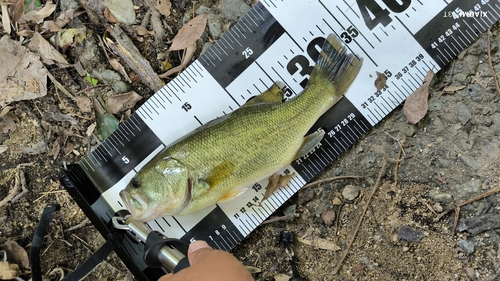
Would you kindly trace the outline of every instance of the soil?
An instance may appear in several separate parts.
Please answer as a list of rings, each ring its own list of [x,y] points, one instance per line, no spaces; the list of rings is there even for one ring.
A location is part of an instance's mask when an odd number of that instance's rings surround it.
[[[484,34],[435,77],[430,87],[429,112],[417,125],[407,125],[401,105],[314,180],[321,180],[339,176],[359,176],[359,179],[341,179],[316,184],[299,192],[312,194],[313,198],[305,202],[296,194],[271,217],[278,217],[291,210],[299,215],[296,219],[262,225],[249,235],[233,252],[236,257],[255,271],[256,280],[286,280],[293,274],[286,257],[293,251],[297,258],[298,272],[308,280],[500,280],[500,230],[497,224],[475,235],[465,231],[453,233],[454,205],[499,187],[500,177],[500,137],[500,94],[496,90],[489,63],[498,71],[500,37],[498,24],[491,29],[491,56],[488,55],[488,35]],[[46,205],[56,203],[61,205],[48,231],[42,250],[42,268],[45,275],[58,266],[68,273],[82,263],[105,242],[91,223],[85,223],[86,217],[59,182],[62,164],[77,162],[99,143],[93,135],[87,136],[87,130],[95,120],[94,112],[82,112],[74,100],[57,91],[53,84],[49,84],[49,92],[45,97],[12,103],[11,115],[17,127],[9,133],[0,133],[0,144],[9,145],[9,150],[0,154],[0,200],[8,196],[16,184],[21,185],[18,171],[23,170],[27,192],[20,199],[0,207],[0,249],[7,240],[13,240],[29,251],[35,228]],[[81,97],[89,97],[91,90],[105,94],[111,89],[107,86],[85,90],[89,84],[72,69],[53,68],[49,69],[65,88]],[[87,276],[84,280],[134,280],[117,255],[113,254]],[[459,219],[476,218],[484,214],[500,215],[500,194],[494,194],[461,207]],[[172,1],[175,10],[166,22],[173,30],[166,35],[169,41],[180,27],[184,17],[199,7],[199,3],[188,1]],[[144,42],[134,41],[148,61],[155,61],[164,48],[155,46],[153,37],[144,37]],[[279,239],[280,231],[293,231],[296,238],[287,251]],[[146,99],[153,93],[139,82],[128,85]],[[49,118],[47,112],[70,115],[77,123]],[[78,58],[86,47],[80,46],[65,51],[68,58]],[[100,58],[95,58],[95,66],[101,65],[104,57],[101,47],[97,47]],[[333,272],[348,247],[348,253],[337,274]],[[359,190],[351,197],[342,194],[345,188]],[[200,53],[202,43],[212,40],[209,36],[202,36],[196,56]],[[444,84],[459,89],[450,93],[443,90]],[[355,236],[355,230],[366,206],[367,210]],[[170,53],[174,64],[178,59],[178,53]],[[217,3],[205,1],[204,5],[212,6]],[[102,32],[102,26],[94,26],[96,31]],[[29,273],[20,277],[29,280]],[[371,194],[376,187],[375,195],[369,200]],[[354,235],[354,243],[347,247]],[[161,66],[152,64],[156,71]]]

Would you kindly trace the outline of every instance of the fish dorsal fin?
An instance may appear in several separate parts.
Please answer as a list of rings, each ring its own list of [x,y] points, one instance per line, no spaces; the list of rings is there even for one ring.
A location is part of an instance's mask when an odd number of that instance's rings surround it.
[[[252,98],[247,101],[243,106],[247,106],[256,104],[261,103],[276,103],[278,104],[282,102],[284,98],[284,94],[283,90],[285,86],[286,85],[282,82],[280,81],[276,81],[270,88],[263,92],[259,95]]]
[[[225,161],[216,166],[207,176],[203,181],[211,188],[218,185],[219,184],[226,179],[233,172],[234,168],[234,164],[229,161]]]
[[[303,143],[302,145],[297,152],[294,158],[295,159],[297,159],[304,155],[313,150],[316,145],[321,142],[325,134],[324,130],[323,129],[319,129],[319,130],[309,135],[304,137]]]

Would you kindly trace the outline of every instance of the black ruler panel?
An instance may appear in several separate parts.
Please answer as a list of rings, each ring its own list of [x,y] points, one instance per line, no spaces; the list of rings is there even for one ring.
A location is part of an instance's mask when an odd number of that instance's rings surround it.
[[[199,58],[200,62],[220,85],[224,88],[230,84],[243,72],[286,31],[259,1],[251,11],[244,16],[217,42]]]
[[[80,165],[91,180],[101,193],[104,192],[114,185],[163,143],[161,141],[137,114],[133,114],[130,118],[125,121],[122,125],[95,150],[79,162]]]
[[[438,64],[440,67],[444,67],[464,49],[477,39],[478,37],[500,18],[500,5],[498,0],[483,0],[479,1],[463,0],[454,0],[442,10],[420,30],[413,36],[417,41]]]
[[[226,214],[221,210],[219,206],[215,206],[217,207],[213,210],[199,222],[180,239],[189,244],[189,243],[196,240],[204,240],[214,248],[229,251],[232,249],[245,237],[228,218]],[[217,224],[212,223],[217,220]]]

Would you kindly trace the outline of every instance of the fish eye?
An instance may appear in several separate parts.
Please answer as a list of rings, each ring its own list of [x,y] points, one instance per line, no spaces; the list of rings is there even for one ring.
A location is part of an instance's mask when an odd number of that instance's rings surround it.
[[[131,186],[135,188],[139,188],[141,186],[141,182],[136,178],[133,178],[131,182]]]

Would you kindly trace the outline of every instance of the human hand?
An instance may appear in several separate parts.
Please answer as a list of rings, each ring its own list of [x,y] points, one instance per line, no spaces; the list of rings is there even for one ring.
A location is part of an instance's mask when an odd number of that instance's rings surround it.
[[[190,266],[174,274],[170,273],[161,277],[158,281],[231,281],[235,280],[248,281],[254,281],[254,279],[249,272],[235,257],[228,253],[220,250],[214,250],[204,241],[195,241],[189,245],[188,254],[188,258]]]

